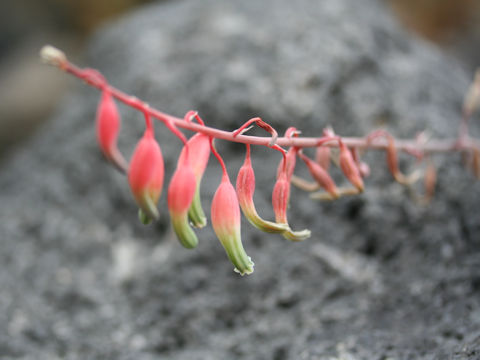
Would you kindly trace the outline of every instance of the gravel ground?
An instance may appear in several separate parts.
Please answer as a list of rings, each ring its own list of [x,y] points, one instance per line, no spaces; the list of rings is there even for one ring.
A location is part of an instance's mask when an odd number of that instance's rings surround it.
[[[233,270],[210,227],[199,231],[200,244],[194,251],[183,249],[172,236],[164,197],[159,204],[163,220],[149,228],[139,224],[125,178],[106,164],[96,146],[93,121],[99,93],[75,81],[50,123],[33,139],[5,162],[0,170],[0,260],[4,267],[0,277],[0,348],[1,359],[234,359],[357,360],[418,359],[471,360],[480,358],[480,185],[462,166],[458,155],[434,156],[440,174],[436,197],[429,206],[418,205],[404,188],[392,182],[382,154],[371,152],[365,157],[372,169],[365,194],[325,204],[309,200],[308,195],[294,189],[290,213],[292,227],[312,229],[312,238],[302,243],[290,243],[283,238],[254,231],[244,220],[243,243],[256,265],[254,274],[241,278]],[[144,99],[164,111],[179,115],[196,108],[210,125],[232,130],[252,116],[260,116],[281,131],[293,124],[307,135],[319,134],[330,123],[340,135],[361,135],[380,126],[405,139],[426,128],[434,137],[455,136],[462,98],[470,77],[452,60],[402,31],[376,0],[299,1],[275,0],[254,1],[186,0],[150,5],[102,29],[91,39],[87,65],[100,69],[113,84]],[[278,155],[264,149],[253,149],[257,181],[256,204],[265,217],[273,216],[269,204]],[[141,115],[122,107],[123,123],[120,146],[129,155],[142,130]],[[169,175],[181,146],[166,130],[156,126]],[[243,146],[218,142],[232,178],[243,160]],[[211,160],[202,189],[206,209],[221,178],[218,164]],[[410,171],[413,163],[402,157],[401,168]]]

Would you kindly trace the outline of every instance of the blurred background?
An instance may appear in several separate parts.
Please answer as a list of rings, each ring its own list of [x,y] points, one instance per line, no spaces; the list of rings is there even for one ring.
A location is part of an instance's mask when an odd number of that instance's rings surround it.
[[[90,34],[104,23],[152,0],[41,0],[2,0],[0,7],[0,160],[17,145],[26,139],[47,119],[61,97],[67,86],[68,77],[59,72],[53,75],[51,71],[45,71],[45,65],[41,64],[38,57],[38,51],[43,44],[49,43],[65,50],[72,60],[81,62],[81,54]],[[408,30],[458,59],[467,71],[472,72],[480,62],[480,51],[478,45],[480,38],[480,0],[378,0],[384,3]]]

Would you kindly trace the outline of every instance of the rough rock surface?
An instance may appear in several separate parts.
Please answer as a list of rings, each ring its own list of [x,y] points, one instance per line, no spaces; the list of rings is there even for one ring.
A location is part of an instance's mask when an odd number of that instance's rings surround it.
[[[0,280],[0,357],[4,359],[321,359],[364,360],[397,359],[478,359],[480,355],[480,185],[460,165],[459,156],[445,155],[434,157],[439,169],[438,194],[429,207],[417,205],[399,185],[393,184],[380,154],[371,153],[367,158],[373,170],[364,195],[327,204],[311,202],[306,194],[294,190],[289,218],[296,228],[310,227],[314,236],[300,245],[252,230],[245,221],[243,228],[244,245],[256,264],[255,274],[241,278],[235,273],[210,228],[199,231],[200,245],[195,251],[184,250],[171,235],[163,198],[160,205],[164,219],[155,226],[143,227],[136,220],[136,210],[124,178],[106,165],[96,147],[93,122],[98,93],[72,81],[77,90],[68,95],[49,126],[8,160],[0,170],[0,257],[2,265]],[[92,39],[87,65],[101,69],[113,84],[144,99],[166,111],[180,116],[191,108],[198,109],[209,124],[232,130],[252,116],[259,115],[282,131],[292,124],[308,135],[319,134],[328,123],[341,135],[360,135],[382,125],[401,137],[410,137],[426,127],[435,137],[455,134],[462,96],[470,80],[458,65],[402,32],[375,0],[298,1],[276,0],[250,1],[190,0],[151,5],[105,28]],[[271,216],[268,203],[278,155],[263,149],[254,149],[254,165],[257,170],[257,202],[262,215]],[[141,116],[123,107],[122,149],[129,154],[142,129]],[[157,131],[170,173],[180,148],[179,142],[157,125]],[[243,146],[218,143],[233,177],[242,160]],[[203,186],[204,204],[207,209],[221,172],[213,159]]]

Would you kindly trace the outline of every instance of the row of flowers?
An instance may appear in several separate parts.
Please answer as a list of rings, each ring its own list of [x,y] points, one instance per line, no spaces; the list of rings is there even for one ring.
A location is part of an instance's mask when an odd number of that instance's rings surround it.
[[[310,237],[310,231],[306,229],[298,231],[292,230],[287,220],[287,212],[293,175],[297,158],[301,158],[307,166],[314,180],[315,189],[323,188],[322,196],[336,199],[343,193],[335,184],[328,171],[330,163],[330,147],[323,145],[329,142],[338,142],[339,148],[338,165],[354,187],[355,193],[362,192],[364,187],[362,177],[369,172],[361,171],[363,163],[354,158],[351,151],[331,130],[327,130],[323,139],[317,148],[315,160],[308,158],[300,148],[292,147],[287,151],[275,145],[276,131],[259,118],[253,118],[233,133],[235,137],[247,130],[247,126],[253,123],[270,132],[272,136],[270,147],[281,152],[282,158],[277,171],[276,182],[273,188],[272,201],[275,221],[267,221],[260,217],[254,205],[255,177],[251,157],[250,144],[246,144],[246,153],[245,160],[238,173],[235,189],[232,185],[223,160],[215,148],[213,138],[203,133],[196,133],[189,140],[171,124],[166,124],[169,129],[183,141],[184,145],[177,162],[177,166],[168,186],[167,200],[172,226],[179,241],[185,248],[195,248],[199,241],[193,229],[206,226],[207,220],[201,204],[200,186],[211,152],[217,158],[221,166],[223,175],[212,201],[211,208],[211,220],[214,231],[224,248],[236,271],[242,275],[252,273],[254,264],[244,249],[241,238],[241,220],[240,209],[251,224],[263,232],[282,234],[287,240],[300,241]],[[157,204],[162,192],[164,181],[164,163],[161,149],[155,138],[153,122],[148,112],[144,110],[145,120],[145,130],[134,151],[131,160],[127,162],[116,145],[120,128],[120,115],[110,91],[105,87],[97,110],[96,127],[98,142],[101,149],[106,158],[119,169],[127,174],[129,186],[139,209],[139,217],[143,224],[147,224],[159,218]],[[195,121],[204,126],[203,121],[196,112],[191,111],[185,115],[185,121]],[[284,136],[291,137],[299,135],[295,128],[289,128]]]

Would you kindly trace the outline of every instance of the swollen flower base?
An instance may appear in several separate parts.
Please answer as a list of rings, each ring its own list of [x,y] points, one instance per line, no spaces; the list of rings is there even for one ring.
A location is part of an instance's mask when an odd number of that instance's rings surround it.
[[[62,51],[47,45],[41,51],[42,60],[81,79],[102,92],[96,115],[96,127],[98,144],[105,157],[120,170],[126,174],[133,197],[139,208],[139,219],[146,224],[159,218],[161,213],[157,208],[164,181],[164,165],[161,149],[155,138],[152,118],[159,120],[167,129],[181,140],[184,146],[179,157],[176,170],[171,178],[168,190],[168,207],[173,229],[180,243],[186,248],[195,248],[199,243],[192,226],[200,229],[208,223],[201,205],[201,183],[211,152],[215,155],[222,169],[222,178],[213,198],[211,208],[211,220],[214,231],[236,271],[242,275],[252,273],[254,265],[244,248],[241,237],[241,210],[250,223],[258,229],[267,233],[278,234],[291,241],[302,241],[310,236],[310,230],[292,231],[287,215],[292,184],[308,192],[312,199],[333,200],[343,196],[359,194],[365,190],[365,178],[370,174],[370,167],[360,159],[360,154],[371,149],[384,151],[386,155],[386,164],[394,179],[399,183],[410,186],[423,175],[425,191],[423,196],[417,196],[421,203],[428,203],[434,193],[437,175],[432,155],[441,152],[460,152],[476,176],[480,178],[480,142],[470,137],[468,123],[472,114],[480,104],[480,71],[476,76],[464,100],[463,113],[459,126],[458,136],[450,139],[429,139],[422,133],[411,140],[398,140],[385,130],[376,130],[364,137],[350,138],[337,136],[330,127],[325,129],[321,138],[302,138],[299,131],[290,126],[283,137],[278,137],[277,131],[259,118],[252,118],[232,133],[206,126],[196,112],[190,111],[182,118],[177,118],[150,107],[148,104],[109,85],[105,78],[97,70],[79,68],[69,62]],[[265,220],[259,216],[254,204],[255,177],[250,150],[251,145],[263,145],[280,152],[282,157],[277,169],[275,182],[272,187],[272,204],[276,221]],[[145,130],[128,163],[116,145],[120,128],[120,116],[114,98],[143,113],[145,120]],[[213,139],[246,143],[246,154],[244,163],[237,174],[236,190],[230,181],[224,161],[213,145]],[[414,157],[417,170],[407,177],[399,168],[399,151]],[[311,176],[311,180],[300,178],[294,174],[297,158],[302,159]],[[270,137],[244,136],[250,125],[256,125],[269,133]],[[331,174],[334,170],[343,175],[345,185],[337,186]],[[195,133],[189,140],[178,128],[190,130]],[[314,160],[305,153],[308,148],[315,148]],[[336,147],[338,152],[330,151]]]

